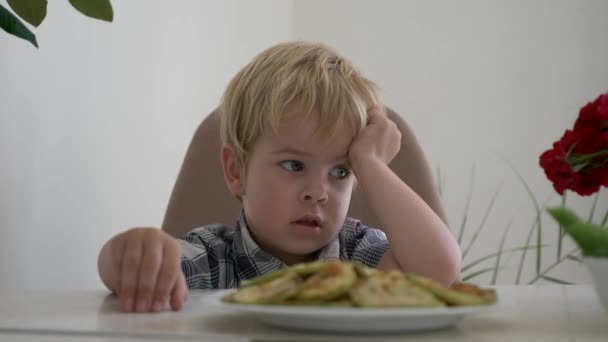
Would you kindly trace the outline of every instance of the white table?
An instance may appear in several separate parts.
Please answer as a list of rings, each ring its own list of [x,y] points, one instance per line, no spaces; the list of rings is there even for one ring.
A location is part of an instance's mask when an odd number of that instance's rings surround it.
[[[189,299],[181,312],[164,312],[156,314],[127,314],[119,312],[117,299],[103,291],[46,291],[0,290],[0,341],[47,342],[54,341],[116,342],[120,341],[142,342],[151,338],[155,340],[238,341],[354,341],[546,341],[554,342],[591,341],[608,341],[608,315],[602,308],[592,287],[587,285],[535,285],[531,286],[497,286],[500,303],[495,311],[466,317],[454,327],[441,330],[394,335],[368,336],[357,335],[345,336],[312,332],[308,333],[278,329],[259,323],[247,316],[213,310],[200,304],[200,299],[208,293],[204,291],[191,292]]]

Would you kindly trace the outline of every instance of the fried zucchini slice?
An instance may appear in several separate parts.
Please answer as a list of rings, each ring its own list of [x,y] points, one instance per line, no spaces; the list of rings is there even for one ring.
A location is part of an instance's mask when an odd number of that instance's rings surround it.
[[[386,272],[379,272],[366,278],[360,279],[354,287],[349,292],[351,298],[357,306],[366,307],[437,307],[446,305],[430,293],[411,283],[403,273],[394,270]]]
[[[242,304],[270,304],[282,301],[296,294],[299,290],[303,283],[303,279],[295,272],[288,272],[265,283],[240,289],[227,295],[222,298],[223,301]]]
[[[298,264],[288,267],[282,268],[266,274],[250,279],[241,281],[240,288],[243,288],[261,284],[270,281],[279,277],[289,272],[294,272],[300,276],[300,277],[305,278],[312,274],[317,272],[321,269],[323,265],[323,261],[320,260],[316,261]]]
[[[347,293],[357,280],[357,276],[352,263],[344,262],[337,260],[324,261],[321,269],[306,280],[295,298],[299,300],[307,301],[328,301],[342,296]]]
[[[303,300],[294,298],[290,298],[286,300],[277,303],[278,305],[299,306],[305,306],[328,307],[354,307],[355,305],[347,295],[334,299],[330,301],[308,300]]]
[[[488,304],[495,303],[497,299],[496,291],[493,289],[485,288],[481,288],[473,284],[464,282],[457,282],[450,287],[450,289],[462,294],[466,294],[474,296],[481,299],[482,302]]]
[[[478,305],[485,305],[494,303],[497,299],[495,289],[482,289],[473,284],[467,283],[456,283],[449,288],[444,287],[439,283],[423,276],[412,274],[408,274],[407,277],[413,283],[431,292],[438,298],[450,305],[455,306]]]
[[[357,263],[354,263],[355,270],[358,276],[358,277],[363,278],[371,276],[381,271],[377,269],[368,267],[360,263],[356,262]]]

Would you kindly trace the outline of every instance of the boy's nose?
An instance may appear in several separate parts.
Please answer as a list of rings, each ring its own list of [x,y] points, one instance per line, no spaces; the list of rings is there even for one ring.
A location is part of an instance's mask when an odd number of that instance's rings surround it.
[[[303,189],[300,196],[301,200],[308,202],[317,202],[323,204],[327,202],[328,198],[326,187],[323,183],[314,183],[316,184],[311,184]]]

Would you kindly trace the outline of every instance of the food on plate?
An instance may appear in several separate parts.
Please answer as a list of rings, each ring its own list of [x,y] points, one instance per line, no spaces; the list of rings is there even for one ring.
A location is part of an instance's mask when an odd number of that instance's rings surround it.
[[[336,260],[324,260],[299,264],[281,269],[253,279],[242,282],[241,288],[224,296],[222,300],[229,303],[302,306],[341,307],[367,307],[371,308],[386,307],[433,307],[479,305],[494,304],[497,299],[494,289],[484,289],[470,283],[459,282],[449,287],[445,287],[431,279],[412,273],[403,273],[397,270],[383,271],[366,267],[358,263]]]
[[[319,261],[310,262],[306,263],[300,263],[287,268],[283,268],[251,279],[245,280],[241,282],[241,288],[247,287],[263,283],[281,276],[288,272],[295,272],[301,277],[305,278],[311,274],[318,272],[324,264],[324,262],[319,260]]]
[[[225,300],[237,303],[248,304],[270,304],[282,301],[293,296],[298,293],[300,287],[303,282],[302,278],[295,272],[288,272],[278,277],[270,280],[266,282],[244,288],[230,294],[224,298]]]
[[[483,289],[471,284],[460,282],[455,283],[448,288],[443,287],[443,286],[435,281],[418,275],[408,274],[407,276],[410,281],[434,294],[435,296],[449,305],[461,306],[466,305],[480,305],[494,303],[496,300],[496,292],[492,289]]]
[[[432,294],[415,285],[407,279],[404,273],[395,270],[387,272],[380,272],[365,278],[358,282],[349,292],[350,297],[356,306],[367,307],[399,307],[403,306],[422,307],[445,306],[445,304],[439,300]]]
[[[335,299],[345,295],[353,286],[358,278],[352,263],[344,263],[337,261],[325,262],[318,272],[311,275],[303,284],[295,296],[297,300],[326,301]]]

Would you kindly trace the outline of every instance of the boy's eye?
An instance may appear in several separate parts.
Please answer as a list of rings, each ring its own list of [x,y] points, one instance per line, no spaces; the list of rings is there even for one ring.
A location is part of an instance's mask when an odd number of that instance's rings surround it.
[[[299,161],[295,160],[285,160],[287,161],[282,161],[280,164],[283,168],[287,170],[296,172],[298,171],[302,171],[303,169],[303,163]]]
[[[342,167],[336,167],[338,168],[335,168],[329,173],[334,177],[341,179],[347,178],[351,171],[346,168]]]

